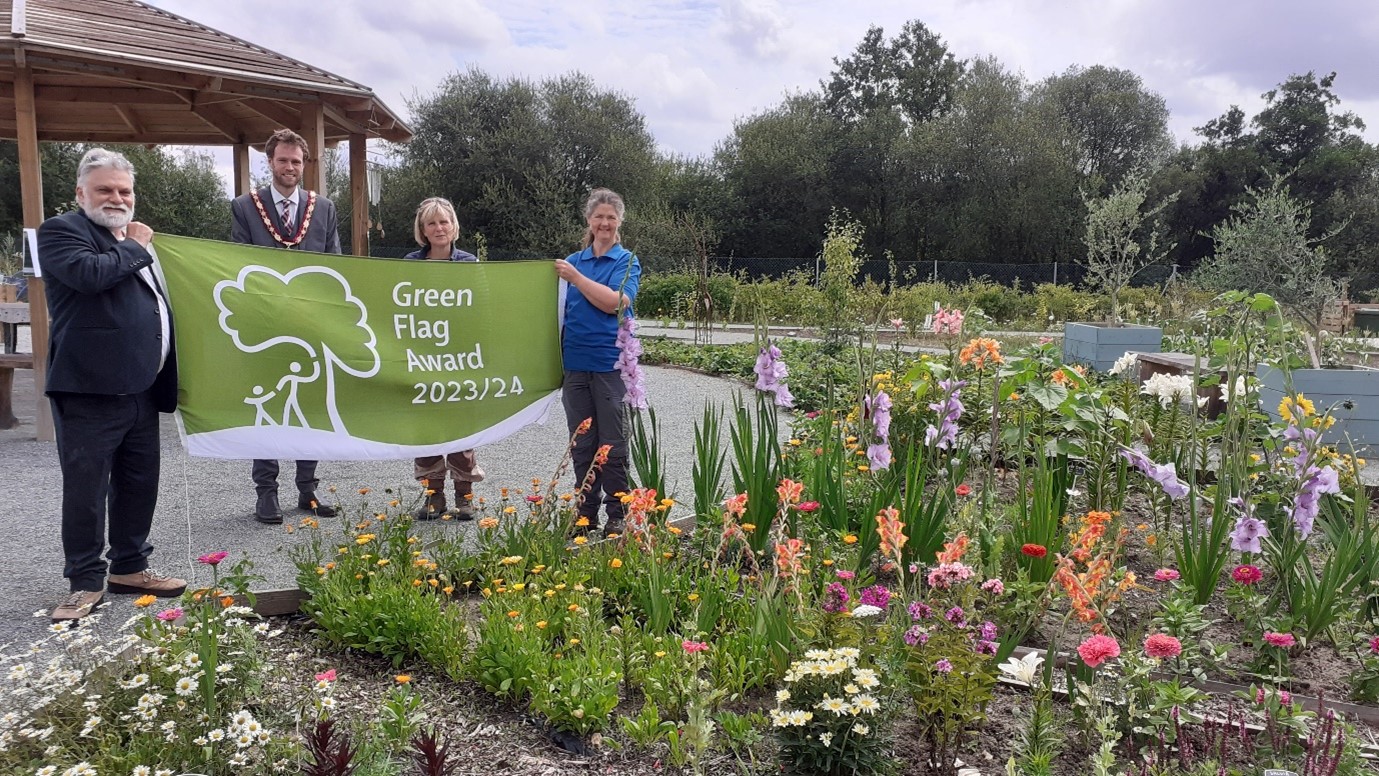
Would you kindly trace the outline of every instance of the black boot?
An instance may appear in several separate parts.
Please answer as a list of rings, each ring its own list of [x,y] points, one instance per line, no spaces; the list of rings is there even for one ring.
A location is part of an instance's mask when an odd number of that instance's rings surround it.
[[[280,524],[284,521],[279,503],[277,490],[259,493],[253,518],[260,523],[271,524]]]
[[[332,507],[319,501],[314,493],[310,492],[303,492],[299,494],[298,509],[306,511],[318,517],[328,518],[336,515],[336,510]]]

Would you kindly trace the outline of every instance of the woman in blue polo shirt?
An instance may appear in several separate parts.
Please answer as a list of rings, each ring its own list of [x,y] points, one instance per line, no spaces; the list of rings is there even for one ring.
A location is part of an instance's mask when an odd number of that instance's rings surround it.
[[[415,458],[413,475],[430,493],[425,503],[414,512],[414,520],[433,520],[447,515],[445,481],[448,470],[454,482],[456,507],[447,513],[460,520],[473,520],[475,515],[472,503],[473,483],[484,480],[484,472],[477,466],[474,450],[467,450],[447,454]],[[452,203],[444,198],[434,197],[424,200],[418,207],[414,223],[414,236],[421,248],[405,255],[406,259],[453,261],[478,261],[478,257],[454,247],[458,234],[458,221]]]
[[[621,246],[619,230],[626,210],[621,196],[608,189],[594,189],[583,211],[588,225],[582,250],[554,263],[565,288],[562,351],[564,370],[563,403],[571,435],[586,418],[592,426],[575,441],[572,457],[577,487],[583,483],[600,446],[611,446],[607,461],[596,473],[589,488],[579,500],[578,533],[596,533],[599,527],[598,508],[601,499],[608,519],[604,526],[604,535],[619,534],[623,529],[624,508],[617,494],[628,490],[628,451],[624,409],[625,386],[615,366],[619,353],[616,343],[620,316],[630,314],[638,287],[641,269],[637,256]]]

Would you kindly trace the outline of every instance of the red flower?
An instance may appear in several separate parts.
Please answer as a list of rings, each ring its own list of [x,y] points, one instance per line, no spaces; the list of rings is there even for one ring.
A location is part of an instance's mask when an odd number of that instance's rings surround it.
[[[1293,647],[1296,643],[1295,637],[1290,633],[1265,632],[1263,637],[1265,642],[1272,646],[1285,649]]]
[[[198,559],[198,562],[207,565],[216,566],[228,556],[228,552],[223,551],[201,555]]]
[[[1022,546],[1021,553],[1029,557],[1039,559],[1046,557],[1048,552],[1047,548],[1042,545],[1026,543]]]
[[[971,492],[971,488],[967,483],[962,483],[955,488],[955,492],[957,496],[962,497],[968,496]]]
[[[1236,567],[1232,572],[1232,579],[1236,582],[1243,585],[1252,585],[1258,582],[1262,579],[1262,572],[1258,567],[1251,565],[1242,565]]]
[[[1182,651],[1181,642],[1176,638],[1167,634],[1156,633],[1148,637],[1144,644],[1145,654],[1152,658],[1177,657]]]
[[[543,500],[542,496],[532,494],[534,495],[528,495],[525,497],[527,502],[533,504],[541,504]]]
[[[337,678],[337,674],[335,669],[328,669],[330,670],[315,674],[315,679],[321,681],[334,682]]]
[[[1113,659],[1119,656],[1121,652],[1121,648],[1114,638],[1103,635],[1094,635],[1082,642],[1077,649],[1083,663],[1090,668],[1094,668],[1109,659]]]
[[[811,513],[819,509],[820,505],[818,501],[808,501],[797,504],[795,508],[799,511],[807,513]]]
[[[812,411],[805,414],[806,418],[811,420],[816,418],[821,414],[817,411]]]

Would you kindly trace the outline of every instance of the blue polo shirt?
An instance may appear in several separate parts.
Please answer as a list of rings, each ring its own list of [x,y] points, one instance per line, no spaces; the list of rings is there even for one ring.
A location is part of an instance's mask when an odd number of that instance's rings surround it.
[[[619,353],[616,343],[618,320],[615,314],[605,313],[587,300],[571,283],[566,293],[562,349],[564,369],[574,371],[607,372],[614,370]],[[565,258],[583,275],[614,290],[620,290],[631,301],[635,301],[641,270],[637,256],[616,243],[605,256],[595,256],[592,246]]]

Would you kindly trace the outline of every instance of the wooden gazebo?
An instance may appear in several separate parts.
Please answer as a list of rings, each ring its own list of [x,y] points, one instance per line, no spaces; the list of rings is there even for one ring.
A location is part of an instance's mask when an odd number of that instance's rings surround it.
[[[277,128],[288,127],[302,133],[312,148],[303,186],[324,192],[326,175],[318,157],[323,149],[348,141],[354,252],[363,255],[367,248],[366,141],[370,137],[399,142],[409,140],[413,132],[367,87],[160,9],[132,0],[0,0],[0,137],[18,140],[24,226],[36,227],[43,221],[39,141],[233,146],[235,194],[246,192],[250,187],[249,147],[260,145]],[[38,395],[38,438],[51,440],[54,436],[43,388],[47,341],[46,301],[40,281],[30,286],[35,382]]]

